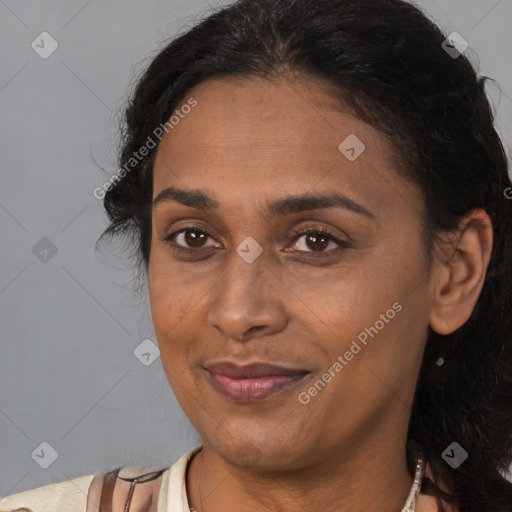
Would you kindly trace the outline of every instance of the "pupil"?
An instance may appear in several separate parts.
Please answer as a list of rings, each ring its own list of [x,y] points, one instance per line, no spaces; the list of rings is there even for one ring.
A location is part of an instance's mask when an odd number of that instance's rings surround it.
[[[328,242],[327,238],[323,235],[319,234],[318,236],[314,234],[309,234],[307,238],[307,241],[312,241],[313,243],[313,247],[309,247],[315,251],[320,250],[327,248]],[[321,247],[318,245],[314,245],[321,240],[321,242],[322,240]]]
[[[193,247],[201,247],[201,242],[205,240],[204,239],[205,234],[201,232],[194,230],[190,230],[185,233],[185,239],[187,244]],[[200,239],[202,238],[203,240]]]

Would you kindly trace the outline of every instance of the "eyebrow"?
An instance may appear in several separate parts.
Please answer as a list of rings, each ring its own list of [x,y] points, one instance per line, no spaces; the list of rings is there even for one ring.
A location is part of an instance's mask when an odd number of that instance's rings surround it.
[[[339,208],[343,208],[366,217],[372,220],[376,220],[376,216],[366,208],[352,200],[346,196],[338,193],[327,193],[319,194],[305,193],[303,194],[291,195],[280,198],[276,200],[266,202],[264,210],[266,214],[269,218],[297,213],[322,209]],[[169,201],[174,201],[186,206],[202,211],[215,212],[219,210],[220,206],[219,202],[206,192],[196,189],[190,190],[186,190],[171,186],[162,190],[153,201],[153,209],[161,203]]]

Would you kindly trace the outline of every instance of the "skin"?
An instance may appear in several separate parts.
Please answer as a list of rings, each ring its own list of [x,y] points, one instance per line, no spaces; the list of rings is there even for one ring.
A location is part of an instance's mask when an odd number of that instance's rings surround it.
[[[446,335],[468,320],[482,288],[492,246],[492,225],[484,210],[474,210],[436,251],[430,270],[424,255],[420,221],[424,206],[421,190],[396,172],[392,149],[385,136],[340,107],[322,84],[290,77],[271,82],[250,77],[243,79],[215,79],[196,86],[182,102],[193,96],[199,104],[161,140],[154,164],[154,199],[167,187],[204,191],[219,201],[218,211],[204,211],[166,199],[153,207],[151,251],[148,267],[150,305],[163,366],[176,398],[203,440],[203,448],[190,462],[186,483],[189,505],[200,512],[247,511],[398,512],[403,506],[414,478],[407,472],[405,444],[412,401],[429,327]],[[214,389],[202,365],[214,359],[267,362],[310,371],[305,381],[256,403],[234,403]],[[265,203],[287,195],[334,192],[342,193],[374,214],[374,220],[344,208],[303,211],[270,218],[265,213]],[[403,307],[307,405],[299,402],[298,394],[309,389],[350,346],[360,332],[373,325],[397,302]],[[338,243],[328,238],[322,247],[300,234],[290,241],[287,236],[308,227],[326,229],[349,246],[337,252]],[[367,147],[355,161],[348,160],[337,147],[350,134],[355,134]],[[248,237],[254,238],[264,251],[249,264],[235,250]],[[182,233],[169,242],[162,239],[187,225],[208,233],[200,243]],[[181,246],[197,252],[195,257],[172,249]],[[329,257],[314,257],[318,252],[329,253]]]

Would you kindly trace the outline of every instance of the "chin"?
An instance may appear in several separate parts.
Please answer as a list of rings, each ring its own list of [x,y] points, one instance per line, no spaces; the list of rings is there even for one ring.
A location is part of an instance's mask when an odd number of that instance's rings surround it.
[[[246,437],[242,438],[231,437],[227,434],[220,439],[215,439],[214,442],[208,442],[208,446],[213,451],[230,465],[242,468],[258,470],[270,470],[297,469],[300,465],[299,461],[304,460],[304,453],[301,452],[297,443],[297,439],[292,438],[287,440],[274,438],[267,435],[257,439],[253,436],[250,440]]]

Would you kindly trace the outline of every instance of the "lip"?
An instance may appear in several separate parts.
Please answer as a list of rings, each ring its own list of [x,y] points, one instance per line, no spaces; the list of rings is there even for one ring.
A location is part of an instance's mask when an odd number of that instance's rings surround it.
[[[267,363],[253,363],[241,365],[228,361],[221,361],[205,365],[204,369],[209,373],[210,381],[216,390],[231,400],[248,403],[258,401],[286,390],[302,381],[310,373],[306,370],[290,368]]]

